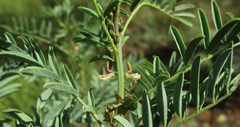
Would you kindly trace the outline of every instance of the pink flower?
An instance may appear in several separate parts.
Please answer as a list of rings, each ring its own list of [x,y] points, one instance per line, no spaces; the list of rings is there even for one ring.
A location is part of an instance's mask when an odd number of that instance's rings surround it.
[[[74,50],[78,50],[80,48],[76,45],[72,48],[74,48]]]

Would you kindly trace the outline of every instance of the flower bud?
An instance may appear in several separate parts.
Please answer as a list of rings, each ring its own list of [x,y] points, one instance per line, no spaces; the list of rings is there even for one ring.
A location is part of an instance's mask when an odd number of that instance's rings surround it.
[[[133,96],[130,94],[129,93],[127,97],[131,102],[133,100]]]
[[[127,70],[128,75],[132,70],[132,67],[128,59],[126,63],[127,64],[128,72]]]
[[[114,126],[112,127],[116,127],[118,123],[115,119],[112,125]]]
[[[113,72],[111,73],[110,73],[106,75],[99,75],[98,78],[100,81],[105,81],[109,79],[110,79],[110,78],[115,76],[115,73]]]
[[[137,73],[131,74],[125,73],[124,75],[126,79],[130,79],[139,80],[141,77],[141,75]]]
[[[107,109],[110,111],[114,110],[114,107],[108,103],[107,105]]]

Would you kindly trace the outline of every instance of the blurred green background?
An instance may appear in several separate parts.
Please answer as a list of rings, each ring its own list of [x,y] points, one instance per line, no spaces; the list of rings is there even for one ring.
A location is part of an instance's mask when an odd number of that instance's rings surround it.
[[[130,36],[128,43],[125,44],[123,50],[123,56],[126,57],[130,54],[134,54],[138,55],[139,60],[144,58],[152,62],[152,55],[158,55],[163,62],[168,65],[168,61],[173,50],[178,51],[172,36],[169,31],[168,26],[169,22],[169,18],[165,15],[153,9],[148,7],[143,7],[139,12],[134,18],[127,31],[126,35]],[[0,25],[13,25],[11,17],[15,17],[17,20],[19,17],[30,18],[28,19],[35,18],[37,23],[40,24],[41,20],[45,18],[41,11],[41,7],[45,6],[54,7],[58,5],[62,4],[63,0],[0,0]],[[8,109],[9,108],[20,109],[30,114],[32,113],[31,109],[30,107],[35,105],[37,97],[43,92],[42,86],[44,83],[44,79],[39,78],[39,77],[31,81],[22,76],[14,82],[19,82],[23,84],[23,86],[19,88],[19,90],[0,100],[0,110]],[[189,19],[195,26],[191,28],[175,20],[172,21],[172,25],[176,26],[181,34],[185,43],[189,42],[197,35],[201,33],[201,30],[197,14],[197,9],[201,8],[206,12],[207,16],[211,29],[212,35],[216,32],[212,21],[211,8],[211,0],[183,0],[182,3],[190,3],[195,5],[195,9],[188,10],[196,15],[196,19]],[[230,12],[236,17],[240,17],[240,11],[238,2],[235,0],[216,0],[220,9],[222,16],[223,23],[229,20],[228,19],[224,12]],[[73,7],[73,14],[75,19],[79,22],[86,23],[86,20],[81,12],[77,10],[77,6],[92,6],[90,0],[70,0]],[[240,51],[238,47],[238,50],[235,50],[235,58],[234,63],[235,73],[239,73],[240,67],[239,63],[240,61],[239,57]],[[235,102],[229,99],[222,103],[221,106],[228,106],[225,104],[232,103],[239,104],[240,100]],[[8,31],[0,27],[0,37],[5,38],[4,33]],[[89,19],[88,26],[96,26],[97,23]],[[235,126],[235,121],[231,121],[230,124],[227,120],[226,125]],[[234,97],[237,97],[239,94],[239,90],[235,90]],[[197,49],[197,53],[202,53],[202,49],[201,47]],[[105,50],[98,49],[99,52],[108,54]],[[6,60],[1,58],[0,65],[2,65]],[[101,70],[101,66],[95,66],[96,70]],[[92,55],[91,57],[97,54],[95,51],[91,51]],[[2,113],[0,113],[0,117],[7,117]],[[208,68],[210,65],[207,63],[204,68]],[[57,57],[61,59],[67,59],[60,56]],[[206,126],[211,125],[208,120]],[[87,86],[81,86],[87,89],[90,88]],[[213,119],[217,118],[217,116],[212,116]],[[125,21],[126,17],[123,16],[123,20]],[[124,4],[125,8],[129,6]],[[72,62],[67,61],[69,65]],[[91,73],[91,71],[87,71],[89,72],[84,73]],[[72,50],[71,48],[66,50]],[[56,51],[55,54],[59,54]],[[71,69],[75,69],[72,66]],[[236,117],[231,119],[237,119]],[[45,52],[47,53],[47,49]],[[83,84],[87,85],[87,83]]]

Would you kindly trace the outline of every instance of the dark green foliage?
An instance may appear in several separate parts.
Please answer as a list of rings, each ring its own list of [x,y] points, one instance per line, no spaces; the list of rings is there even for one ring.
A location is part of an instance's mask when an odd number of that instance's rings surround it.
[[[15,119],[15,126],[58,126],[60,127],[71,126],[71,122],[78,123],[87,123],[88,126],[95,126],[94,121],[101,127],[107,125],[114,126],[119,125],[130,127],[134,126],[139,127],[156,127],[160,125],[169,126],[174,114],[178,115],[180,121],[172,126],[178,126],[206,110],[212,107],[230,95],[236,88],[240,81],[240,76],[232,77],[233,70],[232,66],[233,62],[233,50],[240,42],[233,43],[233,39],[239,36],[240,29],[240,19],[236,18],[228,14],[231,19],[227,23],[223,24],[221,20],[220,12],[215,1],[212,1],[212,13],[217,31],[211,40],[209,25],[204,11],[198,8],[198,12],[202,34],[200,34],[190,41],[186,47],[180,33],[175,26],[169,26],[180,55],[180,60],[174,50],[169,61],[168,68],[161,60],[160,56],[154,56],[153,62],[145,61],[143,65],[135,64],[135,71],[131,64],[139,62],[132,57],[128,57],[125,61],[122,57],[122,49],[129,37],[125,35],[126,30],[133,17],[142,6],[149,6],[158,10],[169,16],[171,19],[175,19],[189,26],[193,26],[190,22],[183,18],[195,18],[193,14],[184,11],[195,6],[188,4],[177,4],[182,0],[162,0],[160,3],[155,0],[110,0],[108,4],[103,5],[95,0],[92,0],[95,10],[88,7],[78,7],[78,10],[90,16],[102,25],[98,28],[90,28],[85,24],[80,26],[78,22],[72,27],[68,26],[72,19],[70,14],[72,7],[69,0],[65,0],[62,6],[43,9],[47,17],[54,18],[58,24],[61,32],[57,34],[52,34],[52,28],[54,25],[44,19],[38,29],[36,25],[36,21],[32,20],[32,30],[27,19],[20,18],[19,22],[13,17],[14,28],[3,26],[11,32],[28,36],[34,36],[27,39],[23,36],[18,37],[19,41],[23,42],[24,49],[20,48],[10,32],[5,34],[6,40],[0,39],[0,57],[9,58],[8,62],[1,68],[0,85],[0,98],[1,98],[16,90],[21,84],[6,85],[11,81],[18,77],[9,75],[25,74],[33,76],[44,77],[43,92],[37,99],[36,108],[33,108],[34,114],[33,116],[18,110],[9,109],[4,111],[6,114]],[[94,64],[90,62],[100,61],[99,60],[111,61],[111,66],[106,65],[104,69],[107,74],[100,75],[95,69],[88,70],[92,77],[84,78],[88,80],[80,80],[80,77],[84,77],[87,71],[83,71],[84,67]],[[204,81],[200,83],[201,64],[215,57],[216,59]],[[71,47],[71,50],[64,54],[69,57],[61,57],[69,59],[70,66],[61,61],[53,50],[56,49],[63,53],[67,46]],[[199,55],[195,58],[195,52],[199,45],[202,39],[207,57]],[[90,48],[94,46],[100,48],[104,48],[109,51],[109,55],[99,55],[100,53],[96,52],[97,56],[93,57],[92,51],[98,51]],[[50,45],[48,49],[48,61],[45,57],[43,48],[36,40],[38,39]],[[197,109],[197,112],[190,116],[186,116],[188,105],[192,102]],[[214,101],[203,108],[205,100],[209,95]],[[126,2],[131,14],[121,8],[122,2]],[[125,24],[123,22],[119,14],[127,15],[127,20]],[[69,43],[62,47],[57,41],[69,41]],[[215,53],[216,48],[221,45],[221,40],[225,47]],[[129,110],[131,111],[129,121],[124,117]],[[183,90],[184,84],[190,84],[190,89]],[[188,81],[185,74],[190,71],[190,81]],[[72,33],[77,32],[73,40],[76,43],[72,43]],[[224,89],[226,89],[226,94],[220,96]],[[77,25],[79,30],[74,30]],[[10,62],[15,62],[13,66]],[[13,69],[15,73],[10,73]],[[66,20],[61,19],[65,16]],[[80,51],[76,48],[82,48]],[[132,73],[136,71],[140,73]]]

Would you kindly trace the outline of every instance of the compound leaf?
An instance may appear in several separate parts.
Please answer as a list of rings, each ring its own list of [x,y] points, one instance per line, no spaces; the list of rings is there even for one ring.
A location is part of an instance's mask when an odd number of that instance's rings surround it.
[[[36,66],[43,67],[41,63],[38,62],[33,58],[27,54],[26,53],[22,53],[14,51],[4,51],[0,52],[0,57],[12,58],[22,62],[28,63],[28,64]]]
[[[55,79],[57,80],[61,80],[61,78],[55,73],[47,69],[39,67],[33,67],[29,66],[31,67],[22,68],[18,71],[21,73],[27,74],[31,74],[39,76],[43,76],[49,78]]]
[[[215,62],[212,67],[209,74],[208,86],[208,90],[210,91],[208,91],[210,96],[213,100],[213,103],[215,103],[215,89],[217,88],[215,88],[217,80],[218,80],[219,75],[222,70],[222,69],[224,66],[230,54],[232,49],[227,49],[227,50],[223,52]]]

